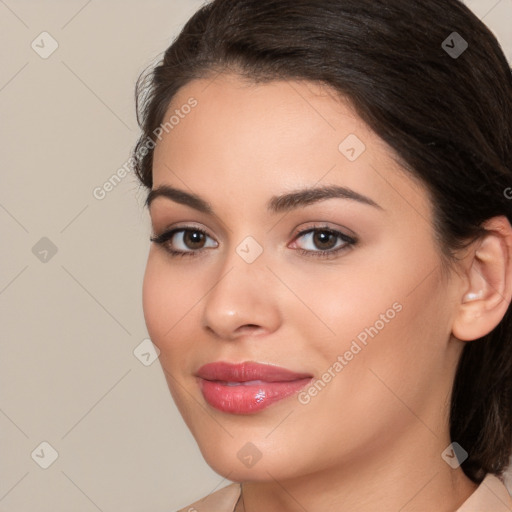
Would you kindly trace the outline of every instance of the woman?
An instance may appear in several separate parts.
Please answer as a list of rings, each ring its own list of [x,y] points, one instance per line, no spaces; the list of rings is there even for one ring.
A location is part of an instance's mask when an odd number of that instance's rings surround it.
[[[155,69],[141,78],[137,89],[139,121],[143,132],[134,152],[137,176],[150,193],[147,198],[153,233],[143,287],[143,307],[149,334],[160,350],[160,359],[172,396],[209,466],[234,483],[181,510],[250,512],[342,510],[352,511],[512,511],[512,502],[500,478],[510,458],[512,435],[512,320],[509,305],[512,293],[512,79],[508,64],[493,34],[458,0],[213,0],[193,15]]]

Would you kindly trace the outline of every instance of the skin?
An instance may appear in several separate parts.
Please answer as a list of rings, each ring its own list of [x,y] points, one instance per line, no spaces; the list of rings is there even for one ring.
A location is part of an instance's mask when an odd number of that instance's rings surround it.
[[[200,227],[208,232],[200,256],[172,257],[162,245],[151,244],[144,281],[143,308],[149,335],[160,350],[160,361],[174,400],[209,466],[229,480],[243,482],[243,498],[236,510],[276,512],[301,510],[394,511],[455,511],[477,487],[459,469],[452,469],[440,456],[450,443],[448,408],[456,365],[465,343],[494,329],[505,313],[510,296],[511,227],[504,218],[491,219],[488,226],[495,232],[463,252],[456,271],[442,275],[440,253],[433,236],[432,209],[426,189],[403,172],[390,148],[366,126],[346,102],[315,83],[288,81],[252,85],[227,72],[214,78],[195,80],[179,90],[168,110],[170,114],[194,96],[199,104],[156,144],[152,188],[165,184],[196,194],[213,205],[212,216],[160,196],[149,206],[153,235],[184,226]],[[321,391],[304,405],[293,395],[253,415],[228,414],[212,408],[202,397],[195,373],[203,364],[216,361],[269,363],[321,377],[350,347],[357,335],[374,324],[396,302],[403,307]],[[265,205],[272,196],[319,185],[345,185],[379,203],[380,209],[348,199],[332,198],[284,213],[269,213]],[[319,223],[357,238],[358,242],[330,259],[299,254],[299,247],[313,253],[323,249],[307,235],[295,239],[296,234]],[[350,134],[356,134],[367,148],[353,163],[337,147]],[[263,248],[263,253],[249,265],[235,249],[249,235]],[[261,451],[261,459],[249,469],[236,455],[250,441]],[[175,250],[201,250],[179,232],[172,241]]]

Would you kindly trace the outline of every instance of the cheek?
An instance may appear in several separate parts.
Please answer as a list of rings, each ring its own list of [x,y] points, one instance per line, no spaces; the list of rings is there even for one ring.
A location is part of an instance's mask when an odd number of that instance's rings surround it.
[[[410,422],[418,421],[407,407],[419,414],[427,424],[431,422],[430,394],[438,396],[432,383],[440,381],[439,370],[442,366],[446,314],[443,310],[443,287],[436,272],[429,274],[436,266],[428,266],[428,271],[412,262],[408,265],[394,266],[383,265],[378,274],[350,272],[336,280],[326,280],[322,286],[317,280],[315,286],[310,282],[308,288],[308,305],[316,305],[315,313],[336,333],[330,333],[322,323],[311,316],[294,319],[299,324],[304,338],[309,344],[304,351],[312,365],[317,369],[317,379],[328,382],[325,386],[319,383],[317,389],[309,388],[310,397],[303,395],[303,405],[299,410],[305,431],[314,430],[321,421],[325,426],[323,433],[327,440],[337,439],[346,440],[349,446],[375,446],[388,436],[392,437]],[[327,334],[320,336],[314,332]]]
[[[342,265],[295,273],[289,278],[295,283],[294,291],[307,304],[309,312],[302,307],[287,312],[293,315],[293,322],[302,334],[302,339],[310,344],[305,348],[315,360],[314,367],[319,371],[324,371],[334,364],[338,356],[346,353],[354,380],[368,377],[368,367],[382,368],[401,387],[403,382],[400,377],[409,367],[412,379],[433,370],[442,352],[442,347],[449,333],[449,312],[443,301],[445,294],[444,286],[441,281],[438,255],[432,245],[424,241],[413,244],[409,243],[382,245],[375,252],[355,253]]]
[[[190,317],[198,312],[193,308],[200,296],[200,290],[196,290],[194,284],[196,280],[188,278],[185,274],[172,269],[168,262],[152,248],[147,263],[143,283],[143,311],[148,332],[152,341],[161,350],[161,358],[165,359],[169,351],[175,348],[179,348],[179,344],[172,343],[182,326],[191,322]]]
[[[381,315],[392,322],[411,288],[415,278],[411,274],[414,269],[401,266],[398,273],[397,264],[389,261],[393,256],[388,250],[387,257],[381,257],[387,251],[379,248],[379,255],[367,253],[353,253],[343,262],[330,267],[314,266],[310,265],[307,269],[300,269],[292,273],[288,280],[295,293],[307,307],[308,311],[295,301],[295,309],[291,308],[286,312],[294,315],[294,322],[300,324],[303,332],[308,332],[303,337],[313,343],[318,339],[322,340],[318,348],[341,349],[361,332],[377,323],[377,328],[382,329]]]
[[[143,309],[147,330],[152,341],[160,351],[159,359],[169,390],[185,421],[189,424],[189,415],[187,411],[194,410],[194,402],[189,403],[190,397],[189,393],[182,393],[183,383],[178,383],[180,372],[193,368],[191,358],[200,351],[200,347],[195,346],[193,339],[185,336],[183,329],[190,328],[191,324],[199,325],[199,319],[193,316],[198,315],[199,309],[194,307],[198,302],[201,295],[201,290],[197,289],[197,281],[184,273],[174,270],[165,259],[152,248],[147,263],[143,283],[142,297],[143,301]],[[187,338],[186,344],[182,341]]]
[[[152,340],[161,350],[160,339],[163,332],[165,332],[167,322],[164,321],[165,303],[172,297],[168,297],[165,291],[169,285],[165,278],[165,274],[162,275],[154,258],[150,252],[146,266],[143,283],[142,298],[144,316],[149,335]]]

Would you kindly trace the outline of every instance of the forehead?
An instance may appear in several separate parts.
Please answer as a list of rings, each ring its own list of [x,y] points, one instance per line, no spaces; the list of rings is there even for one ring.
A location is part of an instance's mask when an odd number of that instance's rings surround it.
[[[338,151],[339,137],[349,129],[367,139],[370,134],[368,129],[345,100],[336,98],[333,91],[325,86],[305,81],[275,81],[255,84],[233,74],[222,74],[206,79],[194,80],[178,91],[166,113],[164,121],[174,117],[174,122],[178,121],[168,133],[164,133],[159,149],[165,149],[167,145],[182,147],[182,143],[197,143],[196,149],[215,149],[218,157],[220,152],[229,146],[230,161],[241,152],[248,159],[255,161],[271,151],[273,159],[285,153],[288,159],[299,153],[313,152],[314,148],[329,148],[335,155]],[[192,109],[186,107],[192,100],[198,104]]]
[[[224,199],[237,198],[239,202],[267,198],[279,191],[291,190],[318,183],[348,186],[373,198],[386,209],[386,204],[397,209],[397,197],[415,195],[414,202],[428,210],[425,193],[398,165],[392,151],[360,118],[350,104],[328,87],[305,81],[277,81],[254,84],[234,75],[224,74],[205,79],[194,80],[177,92],[163,120],[173,119],[172,128],[162,132],[162,137],[155,149],[153,169],[154,188],[162,184],[188,188],[205,197],[221,183]],[[402,197],[401,207],[410,208],[404,202]]]

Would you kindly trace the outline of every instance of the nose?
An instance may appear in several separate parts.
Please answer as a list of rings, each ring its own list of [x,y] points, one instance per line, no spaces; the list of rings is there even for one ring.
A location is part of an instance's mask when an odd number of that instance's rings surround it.
[[[203,327],[220,338],[227,340],[235,340],[243,336],[267,334],[273,332],[279,328],[281,318],[278,301],[278,296],[275,292],[277,284],[276,279],[266,266],[262,256],[252,263],[247,263],[235,253],[224,264],[210,291],[206,296],[203,302],[202,322]]]

